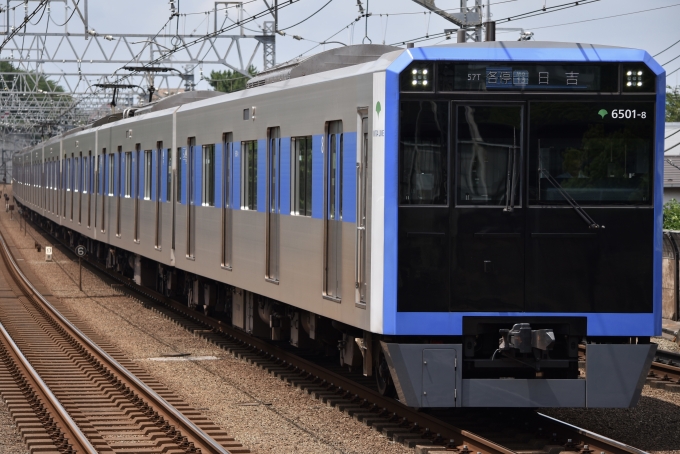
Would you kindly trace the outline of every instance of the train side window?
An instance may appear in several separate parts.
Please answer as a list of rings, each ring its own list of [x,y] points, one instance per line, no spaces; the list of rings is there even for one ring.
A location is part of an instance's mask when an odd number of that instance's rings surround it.
[[[108,155],[108,169],[109,173],[108,178],[108,195],[113,197],[114,193],[114,180],[115,176],[114,171],[114,158],[115,156],[113,152]]]
[[[242,188],[242,209],[247,210],[257,210],[257,141],[246,141],[242,143]]]
[[[89,180],[89,158],[86,156],[81,159],[83,160],[82,169],[83,180],[82,191],[85,194],[89,193],[88,192]]]
[[[64,165],[65,169],[64,174],[64,186],[67,192],[71,192],[70,183],[70,162],[71,162],[67,155],[65,155],[64,160]],[[27,171],[26,173],[26,181],[28,184],[28,177],[29,173]]]
[[[177,172],[176,170],[177,178],[177,190],[176,199],[177,203],[181,203],[182,197],[182,187],[183,183],[182,178],[182,168],[181,164],[182,156],[182,148],[178,146],[176,156],[177,161],[176,166]]]
[[[125,152],[125,166],[124,189],[124,198],[130,198],[132,191],[131,192],[132,186],[132,152]]]
[[[292,177],[291,192],[291,215],[312,216],[312,136],[304,136],[291,138],[291,173]]]
[[[167,149],[166,171],[167,175],[166,182],[166,201],[171,203],[172,195],[171,191],[172,187],[172,167],[173,157],[172,148]]]
[[[424,101],[403,101],[400,106],[399,171],[399,196],[400,204],[405,205],[425,204],[430,205],[446,205],[448,201],[448,152],[447,148],[448,102]]]
[[[145,150],[144,153],[144,200],[151,200],[152,173],[152,150]]]
[[[215,144],[210,145],[203,145],[203,152],[202,157],[203,163],[202,174],[203,172],[201,202],[202,206],[215,206]]]

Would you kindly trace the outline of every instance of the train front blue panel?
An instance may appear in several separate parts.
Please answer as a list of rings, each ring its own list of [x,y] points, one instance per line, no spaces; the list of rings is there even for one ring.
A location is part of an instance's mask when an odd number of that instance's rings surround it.
[[[642,50],[575,45],[545,45],[541,48],[542,43],[513,47],[513,43],[498,43],[490,48],[473,45],[409,49],[401,54],[386,71],[385,116],[384,248],[383,267],[384,271],[383,294],[383,333],[397,335],[462,335],[462,317],[585,317],[589,336],[653,336],[661,333],[661,267],[663,180],[663,122],[665,98],[665,73],[649,54]],[[654,127],[654,160],[651,168],[653,176],[653,203],[649,204],[650,224],[654,230],[648,233],[653,240],[647,250],[652,261],[650,265],[652,283],[650,289],[651,295],[650,312],[630,311],[618,313],[602,310],[565,312],[534,309],[527,311],[509,310],[505,311],[455,310],[448,312],[399,312],[398,307],[399,259],[399,145],[400,73],[414,61],[432,62],[444,60],[470,62],[498,62],[500,67],[511,62],[592,63],[624,63],[637,62],[644,63],[656,76],[656,121]],[[486,91],[473,98],[478,102],[499,101]],[[456,207],[455,190],[452,182],[447,206]],[[634,98],[612,98],[608,99],[596,98],[599,102],[627,102]],[[529,103],[517,92],[517,101]],[[520,207],[528,213],[528,205]],[[586,206],[586,211],[597,211]],[[449,143],[453,143],[454,138],[449,138]],[[612,225],[611,230],[620,226]]]

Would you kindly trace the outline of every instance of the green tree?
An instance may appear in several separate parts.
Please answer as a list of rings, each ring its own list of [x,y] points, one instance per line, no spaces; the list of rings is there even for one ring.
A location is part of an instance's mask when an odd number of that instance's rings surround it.
[[[209,84],[217,91],[229,93],[245,89],[246,87],[246,83],[249,78],[238,72],[230,70],[223,71],[211,71],[210,76]],[[257,68],[251,64],[248,69],[249,77],[254,77],[258,72]]]
[[[670,90],[666,92],[666,122],[680,122],[680,86],[676,86],[674,89],[668,86],[668,90]]]
[[[663,228],[669,230],[680,230],[680,203],[676,199],[672,199],[664,205],[663,208]]]

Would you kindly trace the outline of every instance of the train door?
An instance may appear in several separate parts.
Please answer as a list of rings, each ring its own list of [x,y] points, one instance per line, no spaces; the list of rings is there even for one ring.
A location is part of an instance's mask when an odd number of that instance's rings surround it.
[[[325,155],[325,180],[326,189],[325,212],[325,261],[324,292],[326,297],[337,300],[341,300],[342,248],[342,185],[343,143],[342,121],[332,121],[327,124]]]
[[[194,167],[195,163],[194,161],[196,149],[196,141],[195,137],[188,138],[187,150],[186,195],[187,204],[186,231],[186,244],[187,248],[186,253],[186,258],[194,259],[195,245],[195,222],[194,177]]]
[[[280,216],[280,128],[279,127],[268,128],[267,164],[267,217],[266,236],[267,240],[266,253],[266,279],[272,282],[278,283],[279,279],[279,240],[280,230],[279,228]]]
[[[139,227],[140,221],[139,222],[140,199],[143,195],[143,189],[140,185],[141,178],[140,176],[143,171],[143,153],[141,150],[141,144],[136,144],[136,145],[132,163],[133,167],[134,191],[134,224],[133,241],[138,243],[140,238],[139,231],[140,231]]]
[[[232,203],[233,165],[233,133],[225,133],[223,136],[223,146],[222,151],[223,155],[222,198],[222,257],[221,264],[223,268],[231,270],[232,263],[231,257],[232,245]]]
[[[161,195],[161,169],[163,149],[163,141],[158,141],[155,153],[153,154],[154,158],[154,167],[155,167],[153,175],[154,183],[154,193],[151,198],[155,198],[155,249],[161,249],[161,218],[162,214]]]
[[[359,111],[361,122],[361,133],[359,140],[357,163],[357,213],[356,220],[357,224],[356,239],[355,287],[356,289],[355,301],[358,306],[365,307],[367,299],[367,206],[368,154],[368,119],[366,110]]]
[[[456,193],[452,216],[452,229],[455,233],[451,283],[453,311],[524,311],[524,231],[525,213],[521,203],[522,161],[523,105],[508,103],[466,103],[454,104],[453,147],[455,155],[455,174],[454,181]]]
[[[78,173],[77,177],[78,181],[78,191],[79,195],[78,200],[78,224],[80,225],[82,222],[82,212],[83,194],[85,190],[84,183],[85,167],[85,160],[81,151],[79,157],[77,158],[79,163],[77,167],[78,169]]]
[[[114,188],[116,199],[116,236],[120,237],[122,233],[121,230],[122,219],[121,218],[121,208],[122,178],[123,157],[122,146],[118,146],[115,164],[115,176],[116,182]]]

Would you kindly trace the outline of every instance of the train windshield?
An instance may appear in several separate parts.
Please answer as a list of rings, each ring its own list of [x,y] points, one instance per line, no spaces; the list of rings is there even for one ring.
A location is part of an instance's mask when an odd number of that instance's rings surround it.
[[[558,205],[567,203],[562,191],[567,193],[581,205],[650,205],[652,200],[652,183],[654,128],[654,104],[646,102],[606,103],[578,102],[530,102],[529,117],[529,203],[535,205]]]

